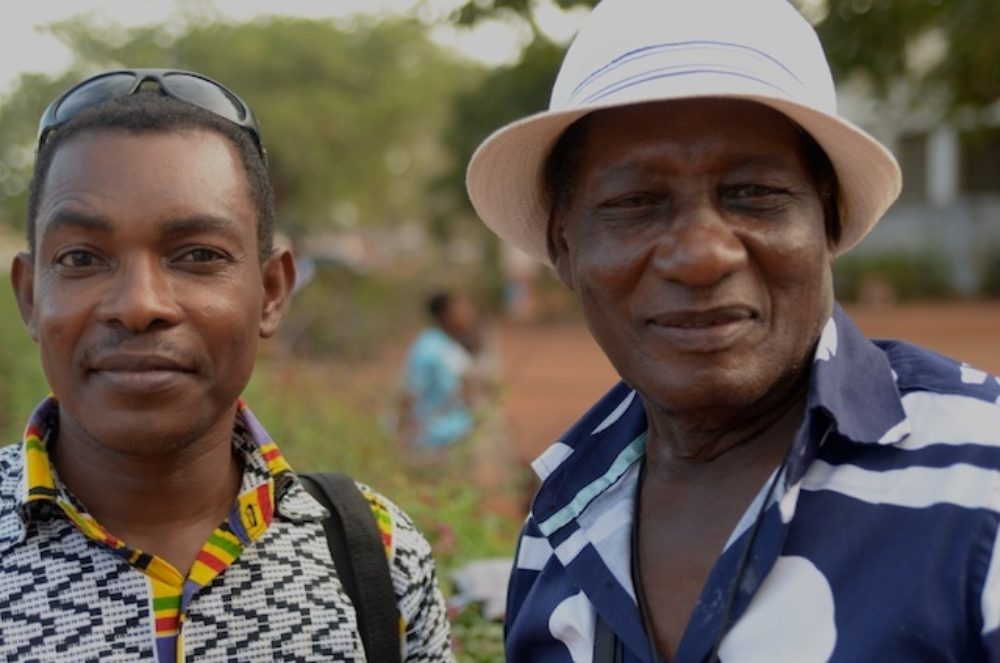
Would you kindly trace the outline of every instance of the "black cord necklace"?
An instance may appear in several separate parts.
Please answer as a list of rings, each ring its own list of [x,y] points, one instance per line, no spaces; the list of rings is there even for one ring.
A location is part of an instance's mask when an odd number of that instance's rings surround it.
[[[780,478],[784,472],[791,449],[785,454],[780,464],[769,482],[762,502],[759,508],[740,556],[736,573],[728,588],[727,597],[714,643],[708,659],[710,663],[719,663],[718,651],[724,638],[728,631],[731,612],[740,584],[749,564],[750,553],[754,545],[773,494]]]
[[[764,497],[755,517],[746,542],[741,552],[736,572],[727,590],[727,596],[719,626],[708,661],[712,663],[719,663],[718,651],[728,630],[731,612],[740,584],[749,564],[750,554],[764,519],[765,514],[780,478],[784,472],[792,449],[788,450],[768,483]],[[663,660],[656,648],[648,607],[642,585],[638,551],[639,533],[639,519],[641,504],[641,491],[646,469],[646,459],[644,455],[641,461],[634,503],[634,512],[631,536],[631,569],[634,580],[637,601],[640,614],[650,647],[650,660],[654,663],[662,663]],[[829,432],[829,427],[823,441]]]
[[[759,531],[772,496],[779,480],[786,468],[795,444],[785,453],[782,461],[770,482],[754,523],[746,544],[741,554],[737,572],[729,588],[726,602],[715,641],[709,657],[709,663],[720,663],[718,653],[723,640],[729,629],[729,621],[731,612],[739,586],[749,564],[749,557]],[[822,448],[834,428],[834,421],[830,420],[816,448]]]
[[[646,458],[644,454],[641,460],[634,504],[633,526],[631,532],[631,570],[634,581],[636,596],[640,614],[649,645],[649,658],[654,663],[662,663],[662,658],[656,648],[655,639],[642,581],[639,560],[639,520],[641,505],[641,492],[646,470]]]

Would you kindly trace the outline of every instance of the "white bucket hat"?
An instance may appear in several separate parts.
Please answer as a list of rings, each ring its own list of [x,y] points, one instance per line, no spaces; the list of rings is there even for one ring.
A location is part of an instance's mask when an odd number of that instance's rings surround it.
[[[485,223],[500,237],[539,260],[549,262],[545,233],[551,207],[543,180],[544,166],[554,144],[572,122],[595,110],[645,102],[700,97],[719,97],[752,100],[778,110],[806,130],[824,148],[836,171],[840,189],[838,202],[842,228],[838,255],[858,244],[899,194],[902,177],[896,160],[882,145],[854,124],[838,117],[833,80],[822,47],[812,26],[785,0],[604,0],[591,12],[567,53],[554,86],[548,110],[511,123],[495,132],[480,145],[469,163],[466,184],[473,206]]]

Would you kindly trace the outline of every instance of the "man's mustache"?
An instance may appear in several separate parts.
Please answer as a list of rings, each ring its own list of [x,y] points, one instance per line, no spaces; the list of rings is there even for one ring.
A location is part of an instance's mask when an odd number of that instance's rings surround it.
[[[204,364],[200,356],[187,350],[178,344],[156,333],[144,332],[137,333],[126,330],[117,330],[109,333],[84,350],[80,360],[84,367],[92,366],[109,355],[121,353],[140,355],[153,355],[170,358],[196,371]]]

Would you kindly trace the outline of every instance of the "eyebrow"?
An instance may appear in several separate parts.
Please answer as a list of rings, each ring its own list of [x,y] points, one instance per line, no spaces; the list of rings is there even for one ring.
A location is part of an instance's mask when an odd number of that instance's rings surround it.
[[[242,239],[243,233],[242,225],[229,218],[210,215],[196,215],[167,220],[159,229],[159,234],[164,237],[172,237],[204,233],[219,233],[235,239]],[[66,228],[73,228],[107,234],[113,232],[113,224],[105,217],[70,209],[61,209],[45,221],[42,232],[41,239]]]
[[[242,238],[245,231],[241,224],[230,218],[211,215],[197,215],[167,220],[160,228],[160,236],[169,237],[191,235],[201,233],[218,233],[237,240]]]
[[[70,209],[60,209],[45,221],[41,235],[41,239],[64,228],[76,228],[89,231],[95,231],[105,233],[111,233],[112,225],[106,218]]]

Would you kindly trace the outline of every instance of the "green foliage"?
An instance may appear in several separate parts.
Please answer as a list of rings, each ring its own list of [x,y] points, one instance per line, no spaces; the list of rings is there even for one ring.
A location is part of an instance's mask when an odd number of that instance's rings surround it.
[[[457,659],[466,663],[504,663],[503,648],[503,623],[487,620],[482,614],[481,609],[477,606],[472,606],[465,609],[453,619],[451,625],[453,637],[456,643],[455,652]]]
[[[866,297],[866,292],[872,292],[875,288],[894,299],[905,301],[942,298],[954,294],[947,262],[944,258],[933,252],[917,253],[889,252],[876,255],[850,254],[838,259],[834,267],[835,290],[840,301],[857,301]]]
[[[474,228],[487,250],[480,278],[483,287],[490,293],[488,299],[494,303],[502,300],[503,276],[500,271],[499,243],[495,235],[477,220],[465,194],[464,178],[467,165],[475,149],[492,131],[513,120],[543,110],[547,107],[550,91],[563,53],[562,48],[544,39],[536,39],[523,53],[519,62],[511,66],[496,69],[482,77],[476,85],[456,96],[453,106],[453,116],[442,136],[444,147],[452,155],[450,169],[436,182],[436,190],[446,192],[445,198],[453,204],[443,209],[437,217],[444,226],[452,219],[467,219],[469,228]]]
[[[344,471],[379,490],[406,510],[431,544],[438,567],[439,579],[446,597],[453,593],[449,572],[470,560],[512,556],[520,523],[502,515],[485,512],[482,492],[468,480],[463,468],[466,459],[462,449],[432,473],[410,467],[393,434],[381,422],[380,415],[391,401],[391,387],[352,372],[351,365],[308,362],[288,362],[272,358],[261,361],[244,397],[275,440],[294,469],[305,471],[334,469]],[[459,661],[472,663],[502,661],[502,624],[486,620],[476,606],[467,606],[454,616],[453,637]],[[339,371],[352,375],[348,390],[330,386],[339,381],[333,374]]]
[[[294,468],[308,471],[334,469],[342,470],[386,493],[390,498],[404,506],[434,545],[436,558],[444,570],[471,559],[511,555],[519,525],[500,515],[482,513],[482,492],[464,478],[467,456],[460,450],[435,469],[433,479],[410,465],[393,432],[382,420],[391,405],[394,387],[377,378],[354,373],[350,364],[292,361],[263,357],[244,396]],[[341,386],[337,373],[352,375],[348,386]]]
[[[855,73],[864,73],[880,92],[885,94],[895,82],[905,78],[917,89],[916,98],[943,90],[948,92],[952,107],[985,106],[997,100],[1000,89],[1000,27],[1000,3],[980,0],[828,0],[828,15],[817,27],[835,73],[841,79]],[[946,50],[938,62],[925,71],[915,71],[908,63],[908,51],[915,42],[933,31],[940,33]]]
[[[464,168],[478,144],[497,128],[515,119],[544,110],[547,106],[551,90],[563,53],[563,48],[544,40],[537,40],[525,50],[519,62],[511,66],[497,69],[489,73],[473,88],[456,96],[453,118],[444,135],[445,143],[449,150],[459,155],[455,160],[459,168],[451,174],[456,180],[464,176]],[[502,105],[494,102],[498,99],[503,99]]]
[[[0,317],[4,322],[0,327],[0,446],[19,440],[28,416],[49,391],[40,367],[37,349],[21,322],[8,278],[0,281]]]
[[[23,77],[0,111],[0,211],[13,225],[22,223],[24,190],[30,171],[36,124],[45,105],[61,90],[92,71],[121,66],[174,67],[198,71],[220,80],[247,100],[261,122],[277,196],[282,228],[296,236],[308,229],[334,228],[336,224],[390,225],[402,219],[419,218],[427,205],[427,183],[441,171],[447,161],[436,138],[448,119],[450,97],[465,85],[474,70],[445,53],[429,41],[422,26],[410,21],[353,24],[348,30],[332,22],[282,18],[250,23],[220,23],[194,18],[180,28],[157,26],[125,30],[101,28],[79,19],[55,26],[52,31],[74,52],[74,70],[56,81],[40,76]]]
[[[359,273],[340,266],[326,265],[319,267],[315,278],[296,295],[280,333],[282,340],[289,350],[300,356],[325,356],[348,360],[366,358],[389,339],[396,338],[401,330],[416,327],[423,312],[420,302],[424,293],[421,284],[413,280],[382,273]]]
[[[941,91],[947,92],[953,110],[967,106],[984,107],[996,101],[1000,87],[1000,41],[996,37],[1000,32],[1000,3],[988,0],[828,0],[822,1],[792,0],[799,7],[807,7],[820,18],[817,28],[837,80],[844,80],[854,73],[863,73],[873,84],[877,92],[886,95],[893,84],[905,79],[914,87],[916,100]],[[533,27],[536,43],[544,39],[535,25],[533,14],[535,3],[530,0],[470,0],[453,13],[452,19],[459,24],[473,24],[481,20],[515,16]],[[946,49],[939,61],[925,71],[916,70],[907,62],[912,45],[932,32],[940,34]],[[581,6],[591,7],[597,4],[595,0],[556,0],[555,4],[565,9]]]
[[[34,146],[38,124],[42,111],[52,98],[79,78],[74,74],[67,74],[54,80],[40,74],[28,74],[21,77],[15,93],[6,98],[0,106],[0,222],[17,229],[22,228],[26,210],[26,193],[34,161]]]
[[[515,15],[519,16],[529,21],[537,35],[538,31],[532,18],[532,13],[535,3],[531,0],[470,0],[455,10],[452,19],[462,25],[472,25],[483,19]],[[599,0],[554,0],[555,4],[564,10],[579,6],[592,7],[596,5]]]

